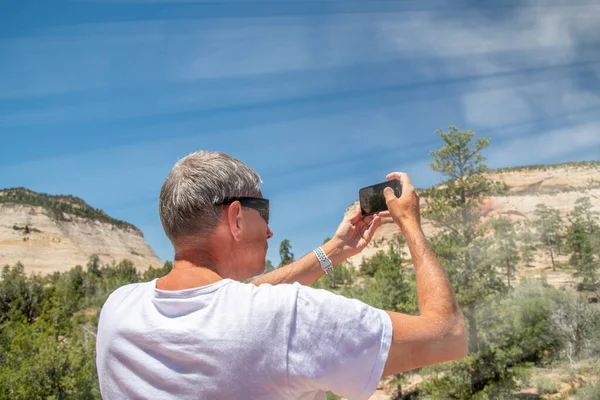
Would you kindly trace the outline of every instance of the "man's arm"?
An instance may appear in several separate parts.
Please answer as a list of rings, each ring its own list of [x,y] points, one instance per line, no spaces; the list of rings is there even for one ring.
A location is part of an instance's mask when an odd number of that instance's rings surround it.
[[[388,311],[393,327],[393,338],[383,375],[395,374],[432,364],[464,358],[468,351],[467,336],[463,316],[454,295],[450,282],[430,248],[420,226],[419,198],[407,175],[403,173],[388,174],[388,179],[399,179],[402,184],[402,195],[398,199],[391,190],[386,189],[384,193],[393,219],[400,227],[406,240],[415,267],[418,303],[420,315],[414,316]]]
[[[382,216],[388,216],[387,211],[379,215],[362,217],[360,207],[356,207],[351,214],[343,219],[332,239],[321,246],[325,253],[332,262],[333,266],[363,250],[371,240],[375,232],[380,225]],[[256,286],[265,283],[274,284],[298,282],[304,285],[310,285],[324,274],[316,255],[311,252],[300,259],[288,265],[276,269],[252,281]]]

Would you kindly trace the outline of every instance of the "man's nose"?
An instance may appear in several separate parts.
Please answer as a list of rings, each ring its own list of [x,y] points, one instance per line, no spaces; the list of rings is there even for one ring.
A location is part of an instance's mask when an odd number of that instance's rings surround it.
[[[269,238],[273,237],[273,232],[269,226],[266,228],[268,228],[267,233],[267,239],[271,239]]]

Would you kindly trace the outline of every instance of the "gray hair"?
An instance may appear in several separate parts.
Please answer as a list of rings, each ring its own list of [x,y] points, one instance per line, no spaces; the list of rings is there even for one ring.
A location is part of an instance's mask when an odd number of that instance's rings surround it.
[[[260,191],[261,178],[254,170],[239,160],[221,152],[197,151],[183,158],[176,163],[163,184],[159,199],[159,212],[162,225],[167,236],[174,245],[181,238],[191,236],[205,236],[211,232],[217,224],[221,214],[221,208],[214,205],[220,203],[229,197],[240,196],[257,196]]]

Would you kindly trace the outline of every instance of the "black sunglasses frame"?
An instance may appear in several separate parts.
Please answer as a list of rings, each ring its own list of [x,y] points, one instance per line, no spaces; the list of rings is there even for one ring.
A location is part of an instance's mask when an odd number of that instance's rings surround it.
[[[265,198],[251,197],[244,196],[246,197],[232,197],[224,199],[221,203],[215,205],[229,205],[238,200],[243,207],[251,208],[257,210],[266,223],[269,224],[269,211],[270,207],[269,204],[269,200]]]

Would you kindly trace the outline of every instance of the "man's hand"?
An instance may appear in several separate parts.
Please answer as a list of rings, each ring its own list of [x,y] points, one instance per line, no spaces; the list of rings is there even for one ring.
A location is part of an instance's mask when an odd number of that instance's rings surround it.
[[[386,176],[386,180],[391,180],[396,179],[400,180],[402,187],[402,193],[400,197],[396,197],[393,190],[390,188],[384,188],[384,194],[389,212],[395,223],[402,229],[420,227],[420,205],[419,196],[415,190],[407,174],[402,172],[393,172]]]
[[[341,258],[345,259],[361,252],[366,247],[373,237],[376,230],[381,224],[381,215],[376,215],[362,216],[360,206],[357,206],[350,215],[344,218],[334,235],[332,241],[340,252]]]

